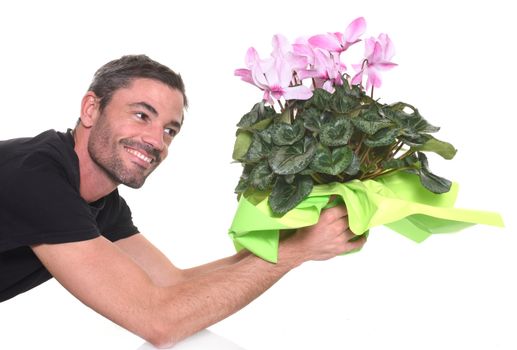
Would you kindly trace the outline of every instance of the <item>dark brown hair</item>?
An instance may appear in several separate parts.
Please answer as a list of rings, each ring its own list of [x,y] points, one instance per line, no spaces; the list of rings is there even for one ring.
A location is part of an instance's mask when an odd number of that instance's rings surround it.
[[[110,101],[114,93],[117,89],[129,86],[134,79],[139,78],[147,78],[157,80],[182,93],[184,102],[185,109],[188,105],[183,81],[180,75],[176,73],[166,66],[159,63],[151,59],[145,55],[127,55],[109,62],[97,70],[88,91],[93,91],[100,99],[100,104],[99,108],[101,113]]]

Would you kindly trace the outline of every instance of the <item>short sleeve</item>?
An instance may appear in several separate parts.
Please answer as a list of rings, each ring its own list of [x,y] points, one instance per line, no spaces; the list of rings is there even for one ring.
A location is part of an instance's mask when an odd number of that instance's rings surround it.
[[[124,199],[119,194],[117,189],[106,197],[104,207],[99,213],[97,219],[98,226],[101,234],[111,241],[113,242],[130,236],[139,232],[137,227],[133,223],[131,210]]]
[[[54,159],[36,154],[27,159],[16,171],[11,171],[4,188],[0,192],[0,221],[4,225],[0,230],[0,251],[30,245],[42,243],[61,243],[91,239],[100,235],[94,215],[88,203],[82,199],[78,190],[70,181],[64,169]]]

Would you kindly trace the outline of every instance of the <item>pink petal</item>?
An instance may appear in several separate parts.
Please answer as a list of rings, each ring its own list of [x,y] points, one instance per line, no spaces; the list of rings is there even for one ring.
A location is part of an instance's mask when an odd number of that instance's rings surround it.
[[[260,67],[261,66],[255,65],[251,70],[251,76],[253,80],[253,83],[258,87],[263,90],[268,89],[269,83],[264,74],[264,73]]]
[[[367,58],[371,56],[373,54],[376,42],[375,38],[372,37],[365,40],[365,52],[364,56]]]
[[[242,80],[251,84],[254,84],[250,69],[237,69],[234,71],[234,75],[237,76],[241,77]]]
[[[279,55],[283,56],[284,55],[288,53],[291,47],[286,37],[280,34],[275,34],[277,35],[274,35],[272,40],[273,50],[273,56],[275,57]]]
[[[295,54],[307,56],[312,56],[312,47],[311,49],[308,45],[302,44],[293,44],[293,51]]]
[[[306,64],[313,64],[314,60],[314,56],[313,49],[310,47],[308,42],[304,43],[298,42],[300,43],[297,43],[293,44],[293,50],[294,54],[303,57],[305,57],[306,61]]]
[[[298,78],[301,80],[303,80],[309,78],[316,78],[319,74],[318,72],[314,70],[310,70],[304,69],[305,70],[301,70],[297,71]]]
[[[374,49],[370,57],[369,56],[368,64],[371,65],[375,64],[382,61],[383,59],[383,52],[381,44],[379,42],[375,42]]]
[[[341,50],[341,45],[337,38],[334,35],[330,34],[324,34],[322,35],[317,35],[312,37],[308,39],[309,42],[312,46],[325,49],[331,51],[336,51],[336,52]]]
[[[247,67],[251,68],[254,64],[257,64],[260,60],[259,56],[256,50],[252,47],[250,47],[247,51],[245,58],[245,62],[247,66]]]
[[[340,44],[340,50],[341,50],[343,45],[346,43],[346,39],[343,34],[344,33],[337,32],[335,32],[331,34],[329,32],[329,35],[333,35]]]
[[[364,61],[359,64],[352,64],[352,68],[353,67],[355,71],[362,71],[363,69]]]
[[[382,70],[388,70],[393,68],[397,66],[397,64],[390,62],[381,62],[383,63],[379,63],[375,64],[375,67]]]
[[[290,84],[293,77],[293,72],[291,67],[286,60],[282,59],[278,59],[276,66],[277,71],[278,83],[281,87],[286,87]]]
[[[361,69],[352,79],[351,84],[354,85],[358,85],[362,83],[362,77],[364,72]]]
[[[380,76],[375,69],[371,68],[369,69],[368,70],[368,77],[366,89],[369,90],[372,85],[376,88],[382,87],[381,86],[382,80],[381,82]]]
[[[284,93],[284,97],[286,100],[297,99],[302,100],[306,100],[312,97],[313,92],[307,87],[303,85],[299,85],[297,86],[289,87],[285,88]]]
[[[344,36],[345,37],[347,42],[356,42],[363,33],[365,32],[366,28],[366,22],[364,18],[363,17],[359,17],[353,21],[349,24],[345,31]]]
[[[263,100],[266,101],[272,106],[274,105],[274,102],[272,98],[269,90],[265,90],[263,97]]]
[[[293,69],[297,70],[300,69],[304,69],[308,64],[309,59],[307,57],[298,55],[292,53],[288,55],[288,60]]]
[[[334,93],[335,89],[331,81],[329,80],[328,80],[323,84],[322,88],[328,92],[330,93]]]
[[[319,49],[315,49],[314,52],[314,65],[313,69],[320,73],[321,74],[326,73],[334,64],[329,53],[325,51]]]
[[[387,34],[381,34],[379,38],[384,48],[384,59],[388,61],[392,59],[392,58],[395,54],[395,49],[393,44]]]

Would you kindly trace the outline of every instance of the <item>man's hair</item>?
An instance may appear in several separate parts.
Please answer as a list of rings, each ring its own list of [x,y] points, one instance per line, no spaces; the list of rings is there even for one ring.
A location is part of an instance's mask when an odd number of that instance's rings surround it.
[[[121,88],[128,87],[135,78],[145,78],[157,80],[182,93],[184,102],[185,109],[188,105],[184,84],[181,76],[166,66],[159,63],[151,59],[145,55],[127,55],[109,62],[98,69],[88,90],[94,92],[100,99],[100,104],[99,109],[101,113],[110,101],[115,91]]]

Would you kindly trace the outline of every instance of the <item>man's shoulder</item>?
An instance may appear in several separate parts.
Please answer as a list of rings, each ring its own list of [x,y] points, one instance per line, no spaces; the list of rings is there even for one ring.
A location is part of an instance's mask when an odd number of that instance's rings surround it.
[[[74,186],[78,180],[78,160],[73,147],[73,138],[71,134],[58,132],[54,130],[48,130],[33,137],[26,137],[0,141],[0,179],[13,181],[17,178],[31,177],[37,180],[37,176],[43,173],[54,173],[66,177]]]
[[[15,155],[25,154],[30,152],[55,151],[61,151],[67,148],[73,148],[73,137],[71,137],[70,131],[66,133],[59,132],[53,129],[51,129],[31,137],[22,137],[5,140],[0,140],[0,160],[4,159],[8,159]]]

